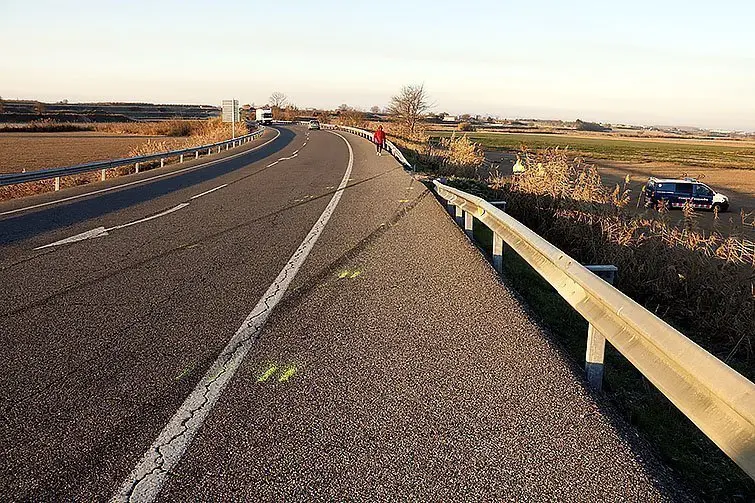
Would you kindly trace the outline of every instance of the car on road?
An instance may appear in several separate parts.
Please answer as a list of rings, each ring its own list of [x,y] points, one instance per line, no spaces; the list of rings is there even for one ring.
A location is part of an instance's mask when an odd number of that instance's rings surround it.
[[[658,207],[659,203],[664,202],[669,209],[681,208],[689,201],[693,208],[711,210],[716,209],[723,212],[727,211],[729,207],[729,200],[727,196],[716,191],[693,178],[675,179],[659,179],[651,176],[646,184],[644,194],[646,207]]]
[[[315,120],[311,120],[310,122],[309,120],[308,129],[311,130],[319,130],[321,129],[319,121]]]

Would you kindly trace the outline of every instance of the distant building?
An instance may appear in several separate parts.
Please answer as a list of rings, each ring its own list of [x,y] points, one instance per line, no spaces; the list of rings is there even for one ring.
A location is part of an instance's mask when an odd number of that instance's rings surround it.
[[[443,122],[457,122],[457,120],[458,120],[456,116],[447,115],[442,117]]]

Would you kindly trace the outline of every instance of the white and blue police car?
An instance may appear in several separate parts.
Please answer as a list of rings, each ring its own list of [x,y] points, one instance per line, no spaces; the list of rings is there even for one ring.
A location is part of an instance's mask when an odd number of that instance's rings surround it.
[[[665,202],[668,208],[682,208],[688,200],[693,208],[710,210],[717,209],[723,212],[727,211],[729,207],[729,200],[727,196],[717,192],[693,178],[675,179],[661,179],[650,177],[645,187],[645,206],[657,208],[660,202]]]

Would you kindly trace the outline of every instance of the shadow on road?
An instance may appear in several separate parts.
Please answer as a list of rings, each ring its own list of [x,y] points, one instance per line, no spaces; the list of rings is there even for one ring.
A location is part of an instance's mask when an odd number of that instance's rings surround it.
[[[52,205],[48,207],[0,220],[0,246],[8,245],[53,230],[68,226],[113,212],[181,190],[225,175],[263,159],[281,150],[291,143],[296,134],[287,128],[279,128],[280,136],[268,145],[235,158],[223,160],[217,163],[153,181],[76,200],[58,205]]]

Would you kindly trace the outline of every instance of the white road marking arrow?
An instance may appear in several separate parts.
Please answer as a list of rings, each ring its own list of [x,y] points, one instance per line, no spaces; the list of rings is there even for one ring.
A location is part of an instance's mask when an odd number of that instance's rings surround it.
[[[57,246],[94,238],[106,236],[108,235],[108,230],[104,227],[100,227],[81,233],[77,235],[66,238],[53,243],[41,246],[34,249],[34,250],[38,250],[50,247]]]
[[[34,250],[38,250],[46,248],[68,244],[93,238],[108,236],[110,231],[124,228],[158,218],[179,210],[189,205],[189,203],[181,203],[174,207],[155,215],[110,228],[100,227],[52,243],[35,248]]]

